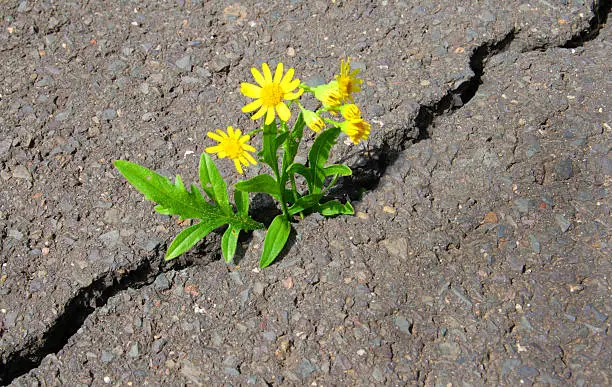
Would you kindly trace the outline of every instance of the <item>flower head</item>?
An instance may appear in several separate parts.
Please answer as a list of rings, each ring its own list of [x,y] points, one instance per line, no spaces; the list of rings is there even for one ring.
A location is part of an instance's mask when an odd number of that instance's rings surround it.
[[[233,160],[237,171],[241,174],[243,174],[242,165],[248,166],[250,164],[254,165],[258,162],[247,152],[253,152],[257,150],[246,142],[250,139],[250,135],[242,135],[241,129],[235,129],[231,126],[227,126],[227,134],[220,129],[216,129],[216,133],[212,132],[208,132],[207,135],[214,140],[219,142],[219,144],[205,149],[206,153],[217,153],[218,158],[223,158],[227,157]]]
[[[362,140],[367,140],[369,136],[370,132],[370,124],[360,118],[355,120],[348,120],[341,123],[340,127],[343,132],[348,135],[351,140],[354,144],[358,144]]]
[[[361,118],[361,112],[357,105],[353,104],[348,104],[341,106],[340,110],[343,117],[347,120],[360,120]]]
[[[255,80],[259,86],[248,83],[241,83],[240,91],[244,95],[255,100],[249,103],[242,108],[242,112],[251,112],[260,109],[251,117],[254,121],[265,115],[265,124],[268,125],[273,122],[277,114],[282,121],[288,121],[291,114],[289,109],[283,100],[294,100],[300,97],[303,91],[301,89],[297,92],[293,92],[300,85],[300,80],[296,78],[292,80],[294,73],[294,69],[290,68],[283,76],[283,63],[278,63],[273,78],[269,67],[267,63],[262,63],[263,74],[255,68],[251,68],[251,72]]]
[[[319,115],[312,111],[302,108],[302,112],[304,120],[307,126],[312,130],[317,133],[324,129],[326,125],[323,119]]]
[[[346,62],[342,59],[340,69],[340,74],[335,76],[338,85],[338,89],[340,93],[342,101],[346,103],[355,101],[352,94],[361,90],[361,85],[363,81],[357,77],[360,69],[351,70],[350,62],[350,58],[347,58]]]
[[[312,91],[316,99],[320,101],[325,109],[332,111],[337,110],[342,104],[342,96],[338,88],[338,84],[336,81],[332,81],[327,84],[322,85],[312,88]]]

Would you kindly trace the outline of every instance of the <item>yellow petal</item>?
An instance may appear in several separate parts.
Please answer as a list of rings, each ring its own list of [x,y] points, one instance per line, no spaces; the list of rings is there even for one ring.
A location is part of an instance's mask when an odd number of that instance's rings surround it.
[[[240,129],[236,128],[234,131],[235,135],[233,136],[240,141],[242,135],[242,131]]]
[[[251,118],[253,119],[251,120],[256,120],[260,118],[267,112],[267,108],[265,107],[261,107],[259,111],[254,114]]]
[[[270,69],[267,63],[263,63],[262,66],[265,83],[266,84],[271,83],[272,81],[272,77]]]
[[[244,153],[245,158],[253,165],[256,165],[257,163],[257,161],[248,153]]]
[[[242,84],[241,82],[240,90],[242,94],[248,97],[253,98],[260,98],[262,88],[255,85],[249,83],[243,82]]]
[[[274,107],[271,106],[267,108],[265,123],[267,125],[271,124],[274,120],[275,116],[275,112]]]
[[[283,73],[283,63],[281,62],[280,61],[277,65],[274,76],[273,82],[277,84],[279,84],[281,81]]]
[[[206,152],[211,154],[220,152],[222,148],[221,147],[220,145],[218,145],[214,146],[205,148],[205,150]]]
[[[281,120],[286,122],[290,119],[291,113],[285,103],[281,103],[276,106],[276,110]]]
[[[304,90],[302,89],[295,93],[290,93],[288,92],[284,94],[283,98],[287,100],[293,100],[298,98],[303,94]]]
[[[219,142],[223,141],[223,137],[222,137],[217,134],[213,132],[209,132],[208,131],[207,136]]]
[[[226,139],[227,138],[228,138],[227,134],[220,129],[217,129],[216,131],[221,137]]]
[[[234,138],[235,137],[234,132],[234,130],[232,126],[228,126],[227,129],[228,136],[231,138]]]
[[[255,68],[251,68],[251,72],[255,80],[259,85],[263,86],[265,83],[264,77],[263,76],[259,70]]]
[[[242,112],[248,113],[253,111],[262,106],[262,101],[261,99],[257,99],[242,107]]]
[[[242,146],[245,151],[251,152],[255,152],[256,150],[257,149],[252,146],[248,144],[243,144]]]
[[[289,82],[283,87],[282,88],[284,92],[290,92],[292,91],[299,86],[300,82],[301,81],[297,78],[290,82]]]
[[[283,88],[288,84],[290,83],[293,77],[294,73],[294,69],[292,68],[290,68],[286,73],[283,78],[281,82],[280,81],[280,86]]]
[[[238,159],[234,159],[234,163],[235,167],[239,174],[243,174],[243,170],[241,165]]]

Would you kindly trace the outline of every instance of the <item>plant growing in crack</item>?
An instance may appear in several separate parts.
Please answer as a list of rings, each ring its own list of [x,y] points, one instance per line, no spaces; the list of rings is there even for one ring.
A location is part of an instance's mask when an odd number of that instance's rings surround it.
[[[286,245],[295,216],[316,212],[328,216],[355,213],[350,202],[343,203],[337,200],[326,200],[326,193],[336,185],[339,177],[352,175],[351,169],[343,164],[327,165],[331,150],[342,131],[355,144],[368,139],[371,127],[362,117],[360,109],[354,103],[353,94],[360,91],[362,80],[358,78],[358,70],[351,69],[350,58],[341,62],[340,73],[329,83],[313,87],[301,83],[294,75],[294,69],[290,68],[285,73],[283,64],[279,62],[273,75],[267,63],[262,63],[262,71],[251,67],[251,72],[257,84],[241,83],[240,92],[253,100],[241,109],[246,113],[256,112],[250,117],[254,120],[264,119],[261,126],[247,134],[229,125],[225,131],[219,129],[207,135],[218,144],[206,148],[200,159],[199,170],[200,186],[192,185],[188,191],[178,174],[173,184],[169,179],[135,163],[117,159],[114,164],[121,174],[148,199],[157,203],[155,210],[161,214],[176,215],[181,219],[194,219],[200,221],[178,233],[168,248],[165,259],[170,260],[186,252],[216,228],[228,225],[222,237],[221,250],[226,263],[234,258],[240,232],[266,228],[249,216],[249,193],[266,193],[279,202],[282,213],[274,218],[268,227],[259,264],[262,268],[271,264]],[[243,174],[243,168],[261,162],[267,165],[270,171],[236,183],[233,188],[233,206],[230,201],[227,185],[209,154],[216,154],[218,158],[230,158],[239,174]],[[296,161],[305,126],[317,134],[307,156],[307,163],[303,164]],[[315,111],[307,109],[299,102],[303,93],[312,93],[322,106]],[[250,154],[257,149],[247,143],[255,135],[262,135],[262,149],[257,152],[258,161]],[[289,124],[292,106],[297,106],[299,112],[291,128]],[[308,189],[300,190],[295,180],[300,175]],[[205,198],[200,189],[205,193],[209,200]]]

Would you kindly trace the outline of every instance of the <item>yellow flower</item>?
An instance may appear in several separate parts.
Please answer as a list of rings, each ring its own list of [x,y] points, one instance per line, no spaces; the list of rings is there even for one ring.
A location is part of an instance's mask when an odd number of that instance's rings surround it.
[[[220,129],[217,129],[216,133],[212,132],[208,132],[207,135],[214,140],[219,142],[219,144],[205,149],[206,153],[217,153],[218,158],[223,158],[227,157],[233,160],[237,171],[241,174],[243,174],[242,165],[248,166],[250,164],[254,165],[258,162],[247,152],[253,152],[257,150],[246,142],[250,139],[250,135],[242,135],[241,129],[235,129],[231,126],[228,126],[227,130],[227,134]]]
[[[336,81],[332,81],[327,84],[322,85],[312,88],[312,91],[316,99],[318,99],[326,110],[337,110],[342,104],[342,96],[338,88],[338,84]]]
[[[323,119],[319,115],[314,112],[310,110],[304,109],[302,108],[303,117],[306,124],[310,129],[317,133],[324,129],[326,125]]]
[[[369,136],[370,132],[370,125],[362,119],[355,120],[347,120],[340,124],[340,127],[343,132],[346,133],[354,144],[358,144],[362,140],[367,140]]]
[[[359,72],[359,68],[351,71],[350,58],[347,58],[346,62],[342,59],[340,69],[340,74],[335,76],[338,85],[338,89],[340,93],[342,101],[346,103],[355,101],[351,93],[359,92],[361,89],[360,85],[364,82],[360,79],[356,77]]]
[[[345,104],[347,105],[343,105],[340,109],[342,116],[347,120],[360,120],[361,118],[361,112],[357,105],[353,104]]]
[[[291,114],[289,109],[283,100],[294,100],[300,97],[303,91],[301,88],[298,92],[292,92],[300,85],[300,80],[296,78],[292,80],[294,73],[294,69],[290,68],[283,77],[283,63],[278,63],[273,78],[268,63],[262,63],[263,74],[255,68],[251,68],[251,72],[255,80],[260,86],[248,83],[241,83],[240,91],[244,95],[255,100],[242,107],[242,111],[246,113],[260,109],[251,117],[254,121],[266,115],[265,122],[266,126],[273,122],[277,113],[281,120],[287,122]]]

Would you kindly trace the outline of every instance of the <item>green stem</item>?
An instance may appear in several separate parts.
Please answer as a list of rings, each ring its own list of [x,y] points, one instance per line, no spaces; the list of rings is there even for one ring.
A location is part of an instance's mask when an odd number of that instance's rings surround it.
[[[326,194],[336,183],[338,179],[339,175],[335,174],[330,184],[322,190],[321,194],[322,196]]]

